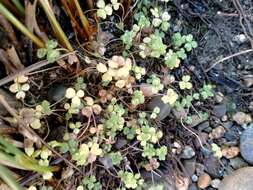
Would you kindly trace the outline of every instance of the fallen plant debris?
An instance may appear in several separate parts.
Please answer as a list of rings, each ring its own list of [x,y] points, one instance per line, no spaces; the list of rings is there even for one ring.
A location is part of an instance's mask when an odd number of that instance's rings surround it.
[[[233,51],[249,41],[252,46],[251,17],[245,16],[240,0],[234,0],[232,4],[217,2],[154,0],[94,0],[80,1],[76,0],[60,1],[38,0],[13,1],[0,0],[0,38],[3,42],[0,46],[0,168],[0,188],[19,190],[47,190],[60,189],[93,190],[112,189],[118,190],[135,189],[160,190],[173,189],[177,190],[219,188],[219,183],[223,184],[222,177],[230,174],[231,167],[236,168],[235,159],[242,157],[248,164],[252,164],[253,148],[242,143],[252,141],[252,135],[244,133],[252,129],[252,115],[250,111],[252,103],[252,84],[248,79],[252,74],[252,66],[246,65],[232,69],[221,64],[242,55],[251,53],[252,49]],[[214,31],[221,39],[219,31],[211,28],[210,15],[209,6],[216,10],[220,9],[238,11],[240,18],[239,29],[245,33],[233,36],[233,48],[224,46],[229,52],[229,57],[215,57],[218,61],[208,59],[216,54],[220,43],[212,40]],[[247,79],[247,85],[243,86],[241,82]],[[253,57],[248,57],[246,62],[251,62]],[[210,56],[205,57],[207,47]],[[242,5],[253,7],[252,3]],[[249,8],[247,15],[253,13]],[[232,77],[239,76],[238,81]]]

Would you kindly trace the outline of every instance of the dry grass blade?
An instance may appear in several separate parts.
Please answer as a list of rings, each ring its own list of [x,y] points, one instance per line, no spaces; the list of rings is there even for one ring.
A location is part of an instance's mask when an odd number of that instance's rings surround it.
[[[17,76],[21,75],[25,75],[47,65],[50,64],[47,60],[43,60],[25,68],[17,73],[10,75],[0,80],[0,87],[15,79]],[[74,52],[69,52],[71,53],[67,53],[60,56],[56,61],[67,57],[70,55],[76,53]]]
[[[9,58],[9,59],[15,68],[17,72],[18,71],[24,68],[24,66],[21,61],[16,50],[14,46],[10,46],[6,51]]]
[[[48,39],[48,38],[45,32],[42,32],[39,27],[36,18],[36,9],[38,0],[35,0],[32,5],[32,3],[30,1],[26,0],[25,3],[25,13],[26,11],[25,17],[25,21],[26,25],[31,32],[35,32],[43,41],[47,41]]]

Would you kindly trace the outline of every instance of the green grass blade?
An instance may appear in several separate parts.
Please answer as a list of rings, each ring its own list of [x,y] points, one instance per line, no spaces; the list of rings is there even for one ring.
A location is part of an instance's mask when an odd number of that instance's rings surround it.
[[[21,187],[16,181],[13,177],[10,171],[5,167],[0,164],[0,177],[11,189],[16,190],[23,190],[25,189]]]
[[[44,47],[44,42],[42,41],[35,35],[26,28],[12,13],[0,2],[0,13],[10,22],[19,30],[30,39],[39,47],[41,48]]]
[[[16,7],[20,13],[24,16],[25,14],[25,10],[23,6],[20,2],[19,0],[12,0],[12,2]]]

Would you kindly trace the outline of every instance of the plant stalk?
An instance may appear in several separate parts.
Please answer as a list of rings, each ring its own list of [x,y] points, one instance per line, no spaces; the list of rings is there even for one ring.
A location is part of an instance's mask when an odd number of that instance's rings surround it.
[[[56,18],[52,9],[50,5],[48,0],[39,0],[39,1],[45,12],[55,32],[57,36],[57,37],[64,45],[69,51],[74,51],[68,39],[65,34]]]
[[[90,32],[91,34],[89,22],[85,15],[84,14],[80,5],[78,1],[79,0],[73,0],[76,7],[79,15],[80,17],[81,22],[84,28],[85,32],[87,35],[89,39],[88,39],[90,42],[91,36]]]
[[[41,48],[45,46],[44,42],[42,41],[35,35],[26,28],[12,13],[0,2],[0,11],[2,15],[18,29],[25,35],[34,42],[37,46]]]
[[[26,15],[25,14],[25,10],[23,6],[22,5],[19,0],[12,0],[12,2],[16,7],[22,16]]]
[[[8,171],[10,170],[0,164],[0,178],[7,184],[8,184],[9,187],[14,190],[23,190],[25,189],[21,187],[16,181],[13,177],[10,171]]]

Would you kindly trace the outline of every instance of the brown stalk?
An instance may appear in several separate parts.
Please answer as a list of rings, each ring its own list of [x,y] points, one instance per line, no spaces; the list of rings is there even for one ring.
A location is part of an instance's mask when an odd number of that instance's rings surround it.
[[[12,4],[11,3],[9,0],[0,0],[0,2],[2,2],[10,11],[16,15],[21,17],[21,15],[16,7]]]
[[[19,45],[19,44],[16,37],[14,30],[12,26],[4,16],[0,14],[0,25],[3,27],[9,38],[16,47],[20,46]]]
[[[80,36],[83,37],[85,36],[87,38],[86,34],[84,32],[81,28],[81,27],[78,22],[75,18],[69,6],[70,6],[66,0],[61,0],[61,2],[65,10],[70,18],[72,26],[75,32],[75,34]]]
[[[73,0],[74,3],[79,16],[82,24],[84,28],[84,30],[88,38],[88,40],[89,42],[92,38],[91,32],[91,28],[89,22],[87,18],[84,14],[78,0]]]

